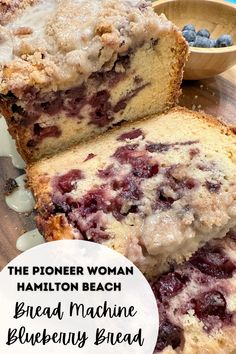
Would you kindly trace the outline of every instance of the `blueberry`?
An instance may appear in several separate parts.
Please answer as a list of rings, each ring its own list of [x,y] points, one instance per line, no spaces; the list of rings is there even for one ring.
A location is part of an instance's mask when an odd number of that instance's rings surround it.
[[[209,39],[210,43],[209,41],[210,44],[209,47],[212,48],[216,47],[216,40],[214,39]]]
[[[202,36],[203,37],[210,38],[210,32],[206,29],[202,29],[197,32],[197,36]]]
[[[221,47],[225,47],[234,45],[233,44],[233,40],[231,35],[229,35],[225,34],[221,36],[217,39],[216,43],[216,47],[220,48]]]
[[[207,48],[208,48],[212,47],[211,42],[212,41],[208,38],[200,36],[196,36],[195,42],[194,43],[194,47]]]
[[[194,47],[194,43],[196,42],[189,42],[189,46],[192,47]]]
[[[188,42],[194,42],[196,37],[196,33],[194,31],[190,30],[186,30],[182,32],[184,37],[187,41]]]
[[[182,30],[182,32],[186,30],[189,31],[191,31],[196,32],[195,28],[192,24],[188,24],[184,26]]]

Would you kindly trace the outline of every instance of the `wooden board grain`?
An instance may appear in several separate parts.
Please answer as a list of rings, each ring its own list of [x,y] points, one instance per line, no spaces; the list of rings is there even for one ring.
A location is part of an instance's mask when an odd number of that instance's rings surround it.
[[[207,80],[183,83],[183,94],[179,101],[180,105],[185,106],[191,109],[202,110],[221,119],[227,124],[236,126],[236,66],[220,76]],[[6,179],[10,177],[16,177],[22,173],[12,166],[10,159],[4,158],[0,158],[0,270],[11,260],[19,254],[16,249],[15,245],[17,239],[24,231],[33,229],[34,227],[33,215],[27,216],[18,214],[8,209],[4,200],[3,190]]]

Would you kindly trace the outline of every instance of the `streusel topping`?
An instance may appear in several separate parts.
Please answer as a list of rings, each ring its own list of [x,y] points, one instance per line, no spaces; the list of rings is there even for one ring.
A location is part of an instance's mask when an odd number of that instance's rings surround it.
[[[9,6],[5,7],[5,16],[1,23],[5,25],[0,27],[1,40],[0,45],[0,63],[1,67],[0,78],[0,91],[5,94],[10,91],[20,97],[22,91],[28,86],[34,86],[42,88],[46,91],[69,88],[82,83],[94,72],[101,70],[111,70],[118,55],[126,55],[136,48],[141,46],[146,42],[157,40],[160,32],[168,31],[173,28],[172,24],[166,20],[164,16],[158,16],[154,13],[150,2],[143,0],[94,0],[93,2],[86,0],[47,0],[29,1],[25,2],[19,1],[18,16],[14,16],[17,7],[12,6],[16,1],[11,1]],[[21,3],[30,4],[22,11]]]

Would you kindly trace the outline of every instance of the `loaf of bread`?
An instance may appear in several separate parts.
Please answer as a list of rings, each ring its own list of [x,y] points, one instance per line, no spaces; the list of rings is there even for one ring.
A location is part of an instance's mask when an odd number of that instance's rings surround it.
[[[212,118],[177,107],[165,115],[151,117],[135,123],[126,124],[121,128],[113,130],[92,141],[81,144],[74,148],[49,159],[45,159],[32,165],[28,169],[29,183],[37,200],[37,222],[39,229],[48,241],[60,239],[83,239],[101,243],[119,251],[130,259],[148,276],[160,274],[168,268],[168,264],[173,261],[179,263],[190,256],[203,244],[214,238],[222,238],[236,223],[236,138],[226,127]]]
[[[236,239],[236,232],[232,231],[222,240],[214,240],[197,251],[188,262],[178,267],[173,267],[172,271],[152,283],[152,287],[157,299],[160,316],[160,325],[158,341],[156,347],[155,354],[234,354],[236,350]]]
[[[153,113],[162,112],[174,104],[179,95],[184,63],[187,57],[188,47],[182,35],[172,23],[163,16],[157,16],[152,9],[151,3],[144,0],[96,0],[92,1],[78,0],[23,0],[9,2],[0,18],[2,26],[0,49],[0,108],[7,120],[10,132],[16,140],[20,153],[26,161],[35,161],[46,155],[51,155],[80,141],[102,132],[124,120],[129,121]]]

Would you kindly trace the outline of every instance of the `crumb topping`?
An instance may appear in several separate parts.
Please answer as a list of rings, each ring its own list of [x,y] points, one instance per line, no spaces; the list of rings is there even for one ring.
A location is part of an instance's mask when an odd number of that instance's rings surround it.
[[[166,20],[164,16],[158,16],[154,13],[151,3],[144,0],[94,0],[92,4],[86,0],[58,0],[19,1],[15,0],[4,6],[4,20],[2,18],[0,50],[1,54],[0,91],[5,94],[9,91],[20,97],[22,90],[28,86],[36,86],[45,90],[45,91],[63,89],[80,85],[93,73],[99,71],[102,67],[105,71],[112,67],[118,56],[125,55],[146,42],[158,40],[159,32],[166,32],[173,28],[172,24]],[[19,9],[25,6],[24,11]]]

